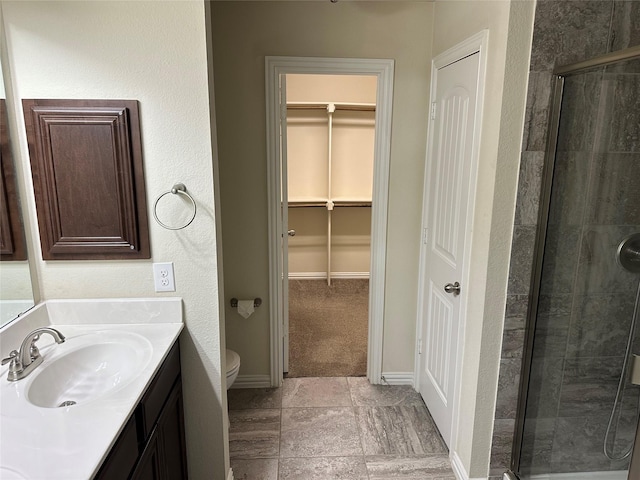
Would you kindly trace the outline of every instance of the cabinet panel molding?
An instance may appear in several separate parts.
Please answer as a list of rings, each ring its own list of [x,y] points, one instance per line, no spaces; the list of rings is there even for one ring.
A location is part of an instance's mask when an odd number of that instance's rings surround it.
[[[7,120],[6,104],[4,99],[0,99],[0,257],[1,261],[20,260],[27,260],[27,254],[16,185],[15,170],[11,153]]]
[[[150,258],[149,234],[138,108],[138,102],[134,100],[23,100],[43,260],[127,259]]]

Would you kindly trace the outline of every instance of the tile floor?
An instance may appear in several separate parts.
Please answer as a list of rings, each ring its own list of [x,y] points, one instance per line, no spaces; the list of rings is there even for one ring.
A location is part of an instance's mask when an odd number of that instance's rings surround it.
[[[275,389],[233,389],[228,392],[230,427],[229,437],[231,464],[236,480],[380,480],[405,479],[456,480],[448,458],[448,452],[419,394],[408,386],[373,386],[363,377],[333,377],[329,378],[299,378],[285,379],[283,387]]]

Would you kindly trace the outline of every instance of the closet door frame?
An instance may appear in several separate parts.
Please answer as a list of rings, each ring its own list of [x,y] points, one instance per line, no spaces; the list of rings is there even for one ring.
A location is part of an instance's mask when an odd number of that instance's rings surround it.
[[[281,111],[279,85],[279,76],[289,74],[352,75],[377,76],[377,88],[375,126],[374,170],[372,201],[371,252],[369,291],[369,310],[367,376],[371,384],[380,384],[382,380],[382,357],[385,277],[389,179],[391,126],[393,91],[394,61],[389,59],[369,59],[267,56],[265,60],[268,194],[270,330],[270,377],[271,387],[281,386],[284,370],[283,352],[285,335],[283,293],[282,283],[283,275],[281,242],[284,235],[281,208],[281,181],[279,129]]]

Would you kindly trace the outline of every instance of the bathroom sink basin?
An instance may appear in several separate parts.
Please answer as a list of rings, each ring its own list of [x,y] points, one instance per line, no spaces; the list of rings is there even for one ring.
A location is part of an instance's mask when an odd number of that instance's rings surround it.
[[[8,467],[0,467],[0,479],[5,480],[27,480],[26,477],[25,477],[13,469]]]
[[[92,335],[70,339],[59,347],[68,343],[71,347],[49,361],[45,361],[33,374],[25,391],[27,400],[35,406],[47,408],[68,407],[75,405],[81,405],[104,396],[124,387],[137,377],[151,357],[152,346],[143,336],[112,331],[110,334]]]

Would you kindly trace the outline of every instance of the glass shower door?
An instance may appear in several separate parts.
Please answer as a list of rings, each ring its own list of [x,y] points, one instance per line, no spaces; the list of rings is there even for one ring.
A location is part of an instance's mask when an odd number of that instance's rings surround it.
[[[639,478],[629,476],[629,467],[638,421],[640,387],[631,383],[633,353],[640,354],[640,327],[636,328],[640,290],[640,274],[627,270],[616,258],[622,240],[640,231],[640,59],[619,62],[564,75],[555,154],[546,167],[550,188],[542,203],[548,218],[538,238],[539,259],[531,328],[534,333],[529,352],[530,369],[518,469],[523,479],[566,478],[608,480]]]

